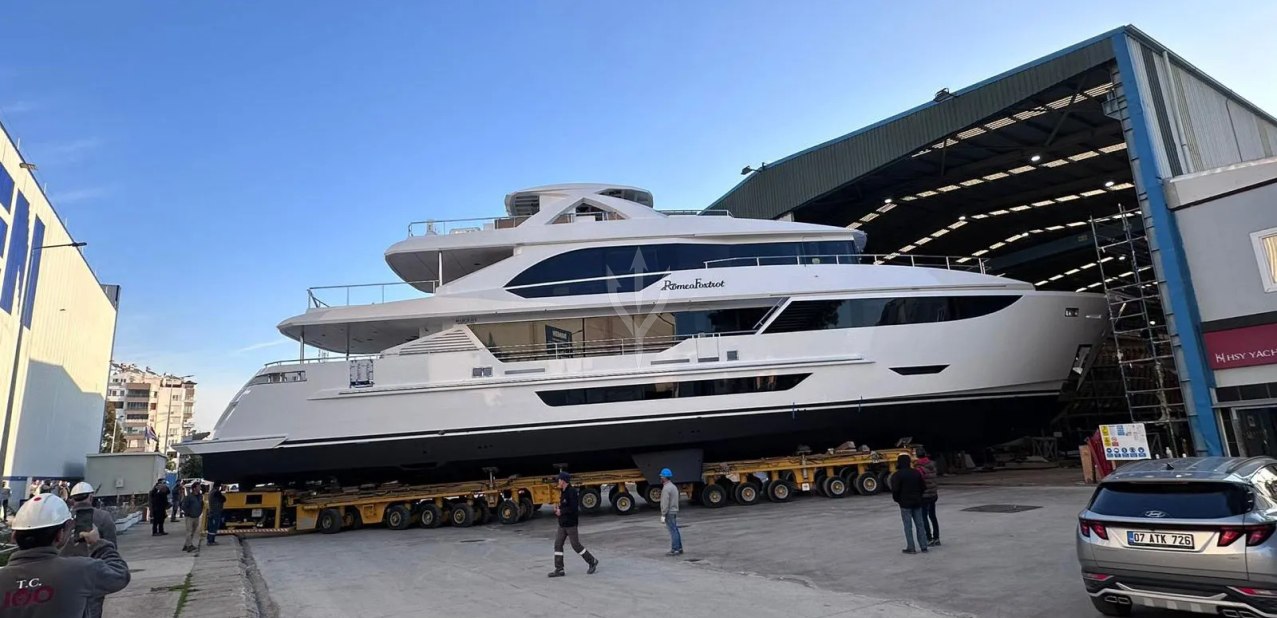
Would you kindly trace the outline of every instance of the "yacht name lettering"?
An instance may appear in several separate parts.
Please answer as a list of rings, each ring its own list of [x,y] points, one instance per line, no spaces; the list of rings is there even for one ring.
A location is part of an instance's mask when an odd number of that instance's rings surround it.
[[[1277,348],[1270,348],[1240,353],[1215,353],[1215,359],[1217,363],[1233,362],[1251,359],[1266,358],[1272,358],[1277,357]]]
[[[669,280],[665,281],[660,291],[701,289],[718,288],[725,287],[725,280],[713,281],[704,281],[697,277],[692,283],[680,283]]]

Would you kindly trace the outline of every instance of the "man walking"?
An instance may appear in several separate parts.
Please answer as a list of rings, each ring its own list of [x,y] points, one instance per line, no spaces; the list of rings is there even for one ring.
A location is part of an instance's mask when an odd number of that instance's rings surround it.
[[[185,521],[186,536],[183,551],[195,551],[200,520],[203,510],[203,498],[200,484],[192,483],[187,489],[181,501],[181,508]]]
[[[76,484],[70,491],[71,502],[70,507],[72,514],[84,509],[91,510],[93,515],[92,519],[94,528],[102,540],[115,544],[117,536],[114,518],[107,511],[93,507],[93,486],[83,481]],[[58,555],[65,557],[92,557],[89,546],[84,543],[73,542],[65,544]],[[100,595],[89,599],[84,615],[85,618],[101,618],[103,609],[104,595]]]
[[[924,480],[919,472],[911,467],[910,456],[901,453],[897,460],[897,471],[892,475],[890,484],[893,498],[899,505],[907,546],[902,553],[915,555],[918,551],[915,546],[914,531],[923,553],[928,552],[926,541],[923,507]]]
[[[594,574],[599,563],[580,542],[578,532],[579,491],[570,485],[571,476],[567,471],[561,471],[557,483],[561,493],[559,504],[555,508],[558,524],[554,548],[554,562],[555,570],[549,573],[549,578],[565,576],[563,550],[565,540],[570,540],[571,547],[589,564],[587,574]]]
[[[217,545],[215,536],[221,525],[221,520],[223,508],[226,498],[222,491],[222,487],[218,484],[214,484],[208,499],[208,514],[206,519],[207,537],[207,545]]]
[[[152,536],[167,535],[164,529],[164,523],[168,513],[170,489],[162,476],[157,481],[155,485],[149,493],[150,501],[150,513],[152,525]]]
[[[78,544],[70,540],[74,532],[71,512],[63,501],[54,495],[42,494],[27,500],[12,519],[13,539],[19,549],[10,555],[7,566],[0,568],[0,597],[5,618],[53,618],[86,616],[90,601],[124,589],[130,581],[129,567],[116,551],[114,543],[100,538],[96,527],[78,534],[90,557],[59,557],[57,546],[65,544]]]
[[[677,556],[683,553],[681,537],[677,522],[679,507],[680,492],[677,487],[672,481],[672,471],[668,468],[663,468],[660,473],[662,488],[660,500],[660,506],[662,523],[666,525],[670,535],[671,543],[671,550],[667,552],[667,556]]]
[[[926,530],[927,546],[941,546],[936,511],[936,506],[938,499],[938,470],[935,461],[929,458],[926,452],[922,447],[918,447],[916,451],[917,459],[915,467],[924,478],[923,508]]]

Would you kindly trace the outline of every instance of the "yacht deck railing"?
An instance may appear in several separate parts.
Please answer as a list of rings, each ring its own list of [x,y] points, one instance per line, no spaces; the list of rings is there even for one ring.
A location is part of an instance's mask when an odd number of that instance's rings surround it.
[[[704,262],[704,268],[714,268],[750,266],[787,265],[858,264],[891,265],[947,269],[987,274],[987,263],[984,258],[969,256],[938,256],[903,254],[840,254],[789,256],[754,256],[717,259]]]
[[[551,342],[510,346],[493,346],[488,349],[496,358],[504,362],[515,362],[599,356],[609,356],[659,352],[670,348],[684,341],[697,339],[712,340],[722,336],[747,335],[754,334],[756,330],[744,330],[710,334],[673,335],[650,337],[619,338],[563,342]]]
[[[408,225],[408,237],[421,236],[431,236],[468,233],[489,230],[514,228],[526,221],[530,216],[508,216],[502,217],[412,221]],[[596,211],[583,213],[564,213],[551,222],[557,224],[588,220],[598,221],[621,220],[625,218],[608,211]],[[732,216],[730,211],[719,209],[710,210],[655,210],[669,216]]]
[[[325,308],[341,306],[375,304],[426,297],[438,287],[438,280],[421,281],[376,283],[323,286],[307,288],[308,308]],[[429,291],[422,290],[421,287],[427,287]]]

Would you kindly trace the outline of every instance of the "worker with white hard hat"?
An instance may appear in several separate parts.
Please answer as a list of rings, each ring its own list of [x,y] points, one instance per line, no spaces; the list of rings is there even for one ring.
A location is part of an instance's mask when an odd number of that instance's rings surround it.
[[[124,589],[130,581],[128,566],[116,551],[114,543],[100,538],[96,527],[77,534],[78,540],[87,546],[91,557],[64,557],[58,555],[58,546],[66,544],[73,534],[73,514],[63,500],[52,494],[40,494],[26,501],[12,520],[13,539],[19,549],[12,553],[7,565],[0,568],[0,597],[5,618],[49,618],[84,615],[91,600]]]
[[[100,537],[112,543],[117,543],[117,533],[114,518],[107,510],[93,507],[93,500],[94,488],[89,483],[82,481],[70,489],[70,502],[69,507],[74,516],[82,510],[92,510],[92,521]],[[60,555],[67,557],[79,556],[84,557],[90,557],[90,550],[87,544],[78,542],[68,542],[61,548]],[[85,614],[85,618],[97,618],[102,616],[104,597],[100,596],[91,600]]]

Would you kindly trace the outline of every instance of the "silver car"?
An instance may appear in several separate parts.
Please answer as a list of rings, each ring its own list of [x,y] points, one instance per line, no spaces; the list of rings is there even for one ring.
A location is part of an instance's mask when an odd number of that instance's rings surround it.
[[[1277,459],[1267,457],[1245,458],[1209,457],[1142,461],[1123,466],[1102,480],[1087,508],[1080,513],[1077,531],[1077,552],[1085,588],[1096,608],[1107,616],[1127,616],[1137,605],[1234,617],[1265,616],[1277,618],[1277,513]]]

